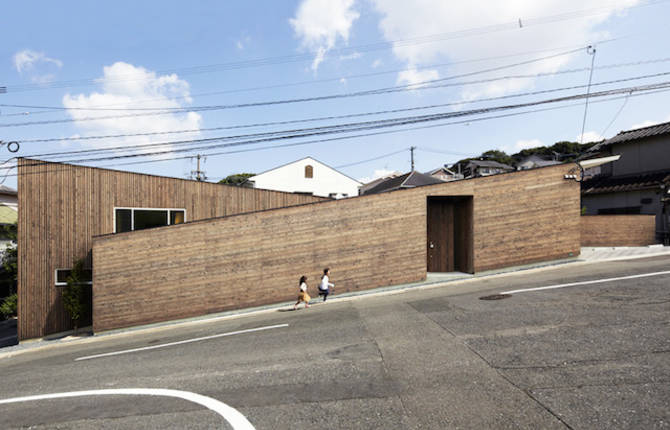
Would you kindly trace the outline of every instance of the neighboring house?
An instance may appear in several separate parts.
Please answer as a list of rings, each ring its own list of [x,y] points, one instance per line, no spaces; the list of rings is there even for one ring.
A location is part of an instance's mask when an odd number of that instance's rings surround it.
[[[454,165],[451,170],[461,171],[465,178],[481,177],[514,171],[514,167],[505,164],[490,160],[467,160],[467,161]]]
[[[251,185],[255,188],[313,195],[323,197],[340,198],[358,196],[358,189],[362,184],[358,181],[310,157],[307,157],[269,170],[248,179],[246,183]]]
[[[379,182],[374,186],[367,189],[364,193],[365,195],[382,193],[400,189],[413,188],[428,185],[436,184],[446,182],[439,179],[416,171],[412,171],[400,176],[389,178]]]
[[[427,175],[441,180],[445,182],[456,180],[464,179],[464,175],[460,173],[457,173],[449,169],[444,164],[444,166],[425,173]]]
[[[540,155],[533,154],[522,159],[517,163],[516,168],[518,170],[524,170],[553,165],[560,164],[562,163],[560,161],[552,160],[547,160],[539,156]]]
[[[18,195],[17,191],[11,188],[7,187],[3,185],[0,185],[0,203],[7,207],[8,207],[16,211],[18,210]]]
[[[8,225],[16,223],[18,218],[18,191],[0,184],[0,225]],[[11,244],[11,241],[4,233],[0,232],[0,254],[4,251],[7,245]]]
[[[587,214],[656,214],[657,238],[668,243],[670,239],[670,148],[670,121],[652,126],[625,131],[592,147],[587,154],[587,158],[602,156],[620,155],[619,160],[585,172],[586,179],[582,182],[582,206]]]
[[[402,175],[402,173],[398,171],[394,171],[393,173],[387,174],[372,181],[365,183],[359,187],[359,195],[363,195],[370,189],[374,187],[380,183],[388,179],[397,177]]]

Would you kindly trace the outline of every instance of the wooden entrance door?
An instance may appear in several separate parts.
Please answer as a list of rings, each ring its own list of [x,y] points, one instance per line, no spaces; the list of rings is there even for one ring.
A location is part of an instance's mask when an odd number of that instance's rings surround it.
[[[449,272],[454,271],[454,203],[450,201],[442,199],[428,199],[427,206],[427,268],[428,272]]]

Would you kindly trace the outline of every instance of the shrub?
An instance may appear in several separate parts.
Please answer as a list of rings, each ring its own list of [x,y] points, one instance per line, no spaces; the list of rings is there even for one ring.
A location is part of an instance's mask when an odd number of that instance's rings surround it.
[[[62,294],[64,306],[74,324],[74,332],[77,333],[79,323],[83,319],[87,317],[89,311],[87,297],[87,286],[84,281],[83,271],[84,261],[85,260],[81,259],[74,262],[70,275],[67,279],[67,285],[64,289]]]
[[[5,298],[0,306],[0,316],[2,316],[2,319],[7,319],[16,315],[17,309],[17,294],[15,293]]]

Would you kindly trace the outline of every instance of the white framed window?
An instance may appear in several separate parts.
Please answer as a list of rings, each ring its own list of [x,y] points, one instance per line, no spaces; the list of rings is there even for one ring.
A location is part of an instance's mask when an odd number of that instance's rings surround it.
[[[114,233],[124,232],[144,229],[169,225],[180,224],[186,222],[186,210],[183,208],[154,208],[114,207]]]
[[[72,269],[68,268],[56,268],[55,271],[55,286],[67,286],[67,278],[70,276]],[[92,269],[83,269],[82,273],[83,277],[83,284],[88,285],[92,285]]]

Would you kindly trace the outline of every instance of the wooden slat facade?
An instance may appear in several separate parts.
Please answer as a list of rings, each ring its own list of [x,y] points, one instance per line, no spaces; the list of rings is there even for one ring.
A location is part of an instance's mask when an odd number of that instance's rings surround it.
[[[563,179],[575,166],[559,165],[544,168],[359,197],[234,216],[148,230],[96,237],[93,250],[94,266],[94,331],[100,331],[296,299],[299,276],[307,274],[309,287],[314,294],[322,268],[330,267],[336,293],[425,280],[427,255],[427,203],[430,196],[470,196],[465,211],[472,214],[472,220],[459,227],[465,240],[473,241],[473,253],[460,256],[464,265],[477,271],[579,255],[580,246],[580,191],[578,182]]]
[[[587,247],[640,246],[651,245],[657,243],[656,234],[656,215],[625,215],[586,215],[581,217],[581,245]]]
[[[187,221],[197,220],[326,200],[320,197],[238,187],[179,179],[25,159],[20,159],[18,171],[19,212],[18,233],[18,317],[18,339],[34,338],[71,329],[71,323],[61,304],[61,288],[55,286],[55,269],[70,268],[76,258],[86,258],[90,268],[93,236],[112,233],[114,229],[114,207],[185,208]]]

